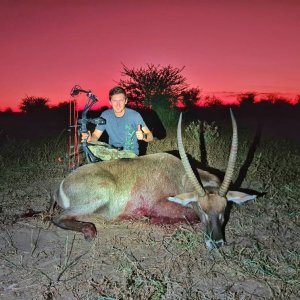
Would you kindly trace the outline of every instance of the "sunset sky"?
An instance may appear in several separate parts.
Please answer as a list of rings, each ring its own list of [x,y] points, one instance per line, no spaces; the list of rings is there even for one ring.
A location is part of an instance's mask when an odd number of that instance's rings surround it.
[[[290,99],[300,94],[300,0],[210,0],[109,0],[0,0],[0,111],[10,107],[15,111],[23,97],[30,96],[48,97],[51,105],[71,99],[69,93],[74,84],[79,84],[85,89],[90,89],[99,97],[101,105],[107,105],[108,91],[121,77],[122,63],[129,67],[144,67],[149,63],[185,68],[182,73],[191,87],[199,87],[203,94],[214,95],[225,100],[234,98],[238,93],[252,91],[259,93],[281,93]]]

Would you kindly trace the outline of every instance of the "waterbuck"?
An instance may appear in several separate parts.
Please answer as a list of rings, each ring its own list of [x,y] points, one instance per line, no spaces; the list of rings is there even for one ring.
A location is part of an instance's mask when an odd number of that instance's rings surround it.
[[[198,178],[194,173],[189,162],[183,146],[181,128],[182,116],[180,115],[177,131],[178,146],[181,160],[173,155],[165,153],[152,154],[130,159],[124,159],[94,163],[81,166],[62,181],[54,199],[60,207],[64,209],[63,213],[53,219],[54,224],[64,229],[82,232],[87,240],[93,239],[97,233],[95,225],[89,222],[94,214],[107,220],[124,219],[132,219],[146,217],[153,223],[160,223],[186,221],[192,222],[200,219],[206,229],[206,244],[209,249],[224,245],[224,240],[222,230],[225,209],[228,201],[233,201],[239,203],[254,199],[256,196],[228,190],[233,174],[237,153],[238,138],[236,121],[230,109],[233,131],[232,144],[227,169],[222,183],[214,174],[198,169]]]

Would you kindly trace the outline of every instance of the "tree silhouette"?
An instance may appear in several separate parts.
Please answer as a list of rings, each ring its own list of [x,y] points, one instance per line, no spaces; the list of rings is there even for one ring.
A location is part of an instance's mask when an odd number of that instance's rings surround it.
[[[184,68],[177,68],[170,65],[166,66],[156,66],[148,63],[146,68],[142,67],[138,69],[133,68],[129,68],[123,64],[123,70],[120,75],[128,77],[125,79],[120,79],[119,85],[127,90],[129,103],[133,103],[137,106],[143,106],[155,108],[162,105],[170,107],[176,105],[181,94],[188,86],[186,82],[186,79],[181,73]]]
[[[197,104],[200,99],[200,89],[198,88],[192,88],[182,91],[181,96],[181,101],[185,108],[190,109],[196,106],[197,106]]]
[[[40,113],[48,111],[50,109],[47,103],[49,102],[49,99],[41,97],[27,96],[21,100],[21,102],[19,106],[20,110],[25,113]]]
[[[248,93],[244,93],[238,96],[238,102],[239,102],[241,107],[248,107],[252,106],[255,102],[257,94],[254,92],[246,92]]]
[[[266,99],[264,100],[266,101],[268,101],[273,104],[284,104],[289,105],[290,103],[288,99],[284,98],[283,97],[276,94],[269,93],[271,94],[268,94]],[[261,99],[263,100],[265,99]]]
[[[4,113],[10,114],[14,113],[13,112],[12,108],[8,107],[4,110]]]
[[[206,106],[222,106],[223,104],[222,100],[221,100],[215,96],[214,95],[212,96],[206,96],[204,100],[205,107]]]
[[[65,112],[69,113],[70,107],[70,103],[67,101],[63,101],[65,102],[61,102],[51,108],[51,110],[52,110],[56,112],[58,112],[65,113]]]

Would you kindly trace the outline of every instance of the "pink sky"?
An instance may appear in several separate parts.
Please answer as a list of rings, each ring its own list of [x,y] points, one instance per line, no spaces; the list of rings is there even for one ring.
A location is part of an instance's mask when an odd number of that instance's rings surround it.
[[[69,90],[76,84],[93,91],[101,101],[101,105],[107,105],[108,91],[121,77],[122,63],[130,67],[145,67],[147,63],[185,67],[183,73],[191,87],[199,87],[204,94],[227,95],[235,95],[242,92],[254,91],[260,93],[281,93],[291,98],[300,94],[300,0],[253,0],[249,1],[237,0],[179,0],[109,0],[24,0],[20,1],[0,0],[0,109],[10,108],[17,109],[21,99],[27,96],[37,96],[49,98],[52,105],[70,99]]]

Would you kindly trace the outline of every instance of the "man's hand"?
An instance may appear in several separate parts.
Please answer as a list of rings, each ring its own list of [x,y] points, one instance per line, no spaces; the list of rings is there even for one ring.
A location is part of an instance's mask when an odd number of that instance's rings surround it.
[[[81,141],[82,143],[85,139],[88,142],[94,142],[98,140],[102,134],[103,132],[97,129],[95,129],[91,135],[91,133],[89,130],[88,133],[82,133],[81,136]]]
[[[138,125],[138,130],[136,132],[136,136],[138,140],[143,140],[144,138],[144,133],[142,129],[142,125]]]
[[[82,141],[87,140],[87,142],[89,142],[91,137],[91,133],[89,130],[88,133],[82,133],[81,136],[81,142],[84,142]]]

